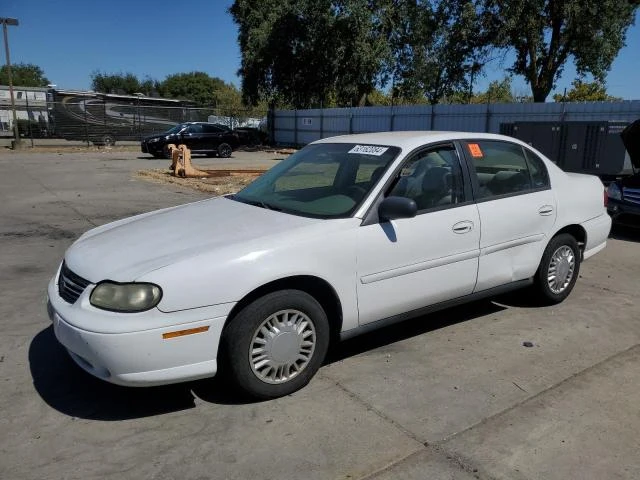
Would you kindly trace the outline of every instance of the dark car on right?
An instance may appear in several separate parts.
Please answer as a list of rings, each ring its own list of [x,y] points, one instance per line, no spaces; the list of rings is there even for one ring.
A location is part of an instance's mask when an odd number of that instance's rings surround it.
[[[193,153],[224,158],[231,156],[233,150],[241,144],[238,134],[223,125],[204,122],[187,122],[176,125],[166,132],[144,138],[141,143],[141,151],[152,155],[157,158],[169,158],[168,145],[173,144],[177,145],[182,144],[186,145]]]
[[[609,214],[615,224],[627,226],[640,227],[640,120],[636,120],[625,128],[621,134],[623,142],[633,170],[633,175],[620,178],[613,181],[608,185],[607,192],[609,198],[607,209]]]

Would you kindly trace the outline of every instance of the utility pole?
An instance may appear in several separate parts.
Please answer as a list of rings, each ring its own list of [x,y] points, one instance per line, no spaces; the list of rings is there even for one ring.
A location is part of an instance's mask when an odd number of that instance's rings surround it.
[[[19,24],[18,20],[14,18],[4,18],[0,17],[1,24],[2,22],[4,39],[7,70],[8,79],[11,103],[13,118],[13,127],[15,140],[14,143],[14,148],[19,146],[21,142],[19,134],[13,87],[9,47],[7,26],[18,26]]]

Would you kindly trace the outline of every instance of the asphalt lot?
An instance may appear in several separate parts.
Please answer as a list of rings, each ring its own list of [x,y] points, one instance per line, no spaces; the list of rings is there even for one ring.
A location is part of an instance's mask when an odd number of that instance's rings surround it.
[[[114,386],[90,377],[75,366],[55,340],[45,309],[45,288],[70,242],[90,227],[133,214],[205,198],[203,194],[172,185],[158,185],[133,177],[136,170],[166,166],[166,160],[142,159],[136,152],[40,153],[0,152],[0,292],[0,320],[4,332],[0,340],[0,478],[5,479],[147,479],[300,479],[622,479],[640,479],[640,238],[640,232],[616,232],[605,251],[582,265],[581,276],[569,300],[557,307],[538,308],[522,293],[452,309],[396,325],[340,344],[309,386],[292,396],[269,402],[249,403],[230,394],[225,384],[215,379],[165,387],[130,389]],[[274,154],[238,153],[231,160],[197,159],[196,164],[259,167],[273,165]],[[534,348],[523,347],[523,341],[533,341]]]

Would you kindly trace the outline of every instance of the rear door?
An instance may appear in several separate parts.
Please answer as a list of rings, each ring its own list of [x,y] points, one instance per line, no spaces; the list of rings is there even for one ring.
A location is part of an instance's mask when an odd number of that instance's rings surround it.
[[[221,138],[225,132],[223,129],[215,125],[203,125],[202,146],[202,150],[216,151],[218,147],[221,142]]]
[[[486,140],[461,141],[472,175],[472,181],[480,218],[480,252],[477,283],[474,291],[480,291],[532,277],[536,271],[556,218],[556,200],[550,186],[548,173],[543,161],[532,151],[517,144],[506,141]]]

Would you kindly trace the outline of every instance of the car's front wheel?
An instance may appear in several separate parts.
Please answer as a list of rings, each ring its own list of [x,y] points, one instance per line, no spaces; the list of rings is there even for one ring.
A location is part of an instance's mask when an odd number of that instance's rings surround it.
[[[581,254],[577,241],[571,234],[560,234],[551,239],[545,250],[536,276],[536,286],[542,300],[548,304],[556,304],[561,302],[571,293],[579,274]]]
[[[222,367],[235,384],[253,397],[264,399],[280,397],[294,392],[306,385],[318,370],[324,360],[329,344],[329,326],[326,314],[321,306],[310,294],[297,290],[284,290],[268,294],[254,301],[241,310],[226,327],[223,334],[220,359],[223,363]]]

